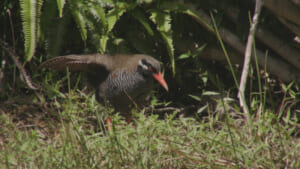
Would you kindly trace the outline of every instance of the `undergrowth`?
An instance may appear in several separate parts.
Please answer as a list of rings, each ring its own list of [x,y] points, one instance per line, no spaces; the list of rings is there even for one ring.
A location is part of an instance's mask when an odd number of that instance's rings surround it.
[[[255,117],[251,126],[246,123],[243,114],[239,113],[238,109],[226,102],[218,108],[208,111],[208,115],[204,118],[186,117],[182,114],[174,112],[170,112],[163,114],[150,114],[134,111],[132,121],[128,124],[120,115],[111,113],[110,107],[103,107],[97,103],[93,95],[77,90],[71,90],[65,93],[61,92],[52,84],[44,84],[45,91],[39,91],[23,97],[9,99],[1,105],[0,126],[0,168],[300,168],[300,150],[299,123],[296,115],[288,117],[284,114],[281,118],[277,117],[273,111],[268,109]],[[109,115],[113,122],[112,130],[108,131],[105,121]],[[226,111],[221,112],[222,108],[226,107]],[[215,102],[222,102],[221,98]]]

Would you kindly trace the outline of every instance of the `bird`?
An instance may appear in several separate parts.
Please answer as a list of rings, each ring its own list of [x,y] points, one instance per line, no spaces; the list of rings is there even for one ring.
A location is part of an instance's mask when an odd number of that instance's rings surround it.
[[[97,53],[95,54],[74,55],[58,56],[47,60],[40,65],[39,67],[57,70],[66,70],[67,67],[71,71],[80,71],[85,72],[89,83],[94,87],[96,92],[95,96],[97,101],[102,104],[110,104],[114,109],[122,114],[127,114],[132,109],[136,107],[139,108],[143,108],[149,100],[150,93],[152,89],[154,79],[168,92],[168,86],[162,75],[159,61],[149,55],[141,54],[123,54],[109,55]]]

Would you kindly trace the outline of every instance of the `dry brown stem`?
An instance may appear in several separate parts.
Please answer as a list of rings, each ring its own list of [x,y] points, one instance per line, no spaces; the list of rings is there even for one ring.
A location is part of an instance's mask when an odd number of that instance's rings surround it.
[[[32,82],[31,77],[28,75],[26,70],[20,62],[17,55],[14,51],[14,50],[9,47],[7,43],[0,39],[0,45],[11,57],[15,64],[19,70],[20,71],[21,79],[22,79],[26,82],[25,83],[29,89],[33,90],[37,90],[37,89],[36,85]]]

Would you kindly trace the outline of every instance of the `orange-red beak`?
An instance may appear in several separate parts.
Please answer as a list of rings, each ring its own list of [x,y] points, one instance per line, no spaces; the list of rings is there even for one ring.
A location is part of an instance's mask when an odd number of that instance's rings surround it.
[[[156,73],[158,74],[153,74],[153,76],[162,86],[167,92],[168,90],[168,86],[166,82],[161,73],[161,72]]]

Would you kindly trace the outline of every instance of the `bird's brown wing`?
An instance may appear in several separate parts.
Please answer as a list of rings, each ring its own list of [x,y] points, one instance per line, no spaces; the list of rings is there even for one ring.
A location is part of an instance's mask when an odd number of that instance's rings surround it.
[[[111,57],[107,55],[95,54],[90,54],[86,55],[71,55],[61,56],[55,57],[46,61],[42,63],[40,67],[43,68],[48,68],[56,70],[64,70],[68,67],[70,71],[93,71],[93,69],[98,69],[98,68],[102,69],[106,69],[107,71],[111,71],[112,67],[112,61]]]
[[[48,68],[56,70],[66,70],[67,66],[70,71],[81,71],[86,72],[87,80],[88,78],[89,84],[90,84],[96,88],[97,87],[106,79],[111,71],[112,71],[113,67],[112,57],[107,55],[95,54],[89,54],[87,55],[73,55],[61,56],[55,57],[44,62],[39,66],[42,68]]]

